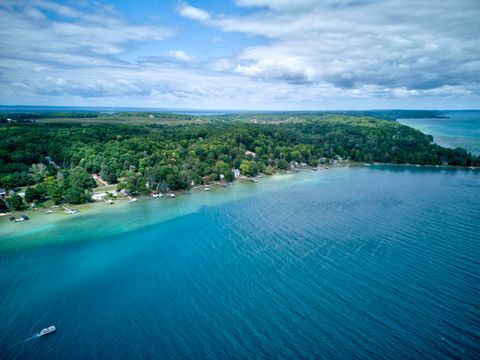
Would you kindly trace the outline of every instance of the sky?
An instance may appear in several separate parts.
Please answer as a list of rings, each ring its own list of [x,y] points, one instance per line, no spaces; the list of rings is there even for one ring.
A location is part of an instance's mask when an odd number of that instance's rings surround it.
[[[104,1],[0,0],[0,105],[147,107],[171,109],[290,110],[374,109],[480,109],[480,0],[188,0]]]

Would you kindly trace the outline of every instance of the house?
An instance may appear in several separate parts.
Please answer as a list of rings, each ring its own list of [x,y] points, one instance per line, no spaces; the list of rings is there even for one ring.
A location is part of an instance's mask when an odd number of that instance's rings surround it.
[[[0,198],[2,198],[2,199],[6,197],[7,193],[6,189],[0,188]]]
[[[94,193],[91,198],[95,201],[100,201],[102,200],[110,194],[113,196],[117,196],[118,194],[116,190],[111,190],[109,191]]]
[[[220,180],[222,180],[226,177],[225,176],[224,174],[220,174],[219,176]]]
[[[203,185],[204,184],[209,184],[210,182],[210,177],[208,176],[204,176],[202,177],[201,177]]]
[[[256,157],[256,153],[255,152],[247,151],[249,150],[245,151],[245,154],[248,158],[249,156],[252,157]]]
[[[91,198],[95,201],[99,201],[103,200],[103,198],[107,196],[107,193],[106,192],[103,192],[99,193],[94,193]]]
[[[238,178],[240,175],[240,170],[238,169],[233,169],[232,171],[234,175],[235,178]]]
[[[151,114],[148,116],[150,119],[155,118],[155,116]]]

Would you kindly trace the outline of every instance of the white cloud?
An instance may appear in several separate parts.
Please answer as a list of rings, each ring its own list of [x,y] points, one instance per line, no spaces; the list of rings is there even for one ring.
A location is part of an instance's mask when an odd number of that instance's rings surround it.
[[[182,61],[185,62],[191,62],[192,60],[192,58],[183,51],[179,50],[169,51],[169,56],[176,60]]]
[[[37,0],[24,2],[20,1],[15,2],[15,6],[7,1],[4,5],[0,4],[0,59],[8,58],[13,59],[34,59],[38,62],[44,61],[56,63],[63,66],[77,66],[88,65],[92,66],[119,61],[112,56],[118,55],[127,51],[132,42],[153,41],[161,41],[173,36],[173,32],[169,29],[163,27],[148,25],[131,25],[124,21],[121,17],[102,7],[91,6],[88,14],[67,6],[49,2]],[[54,20],[45,18],[42,10],[54,11],[61,17]],[[75,21],[71,21],[70,17],[76,17]]]
[[[231,70],[235,68],[235,65],[230,59],[226,58],[220,58],[210,63],[209,68],[214,71],[227,71]]]
[[[243,16],[214,16],[209,23],[227,32],[238,32],[269,39],[265,45],[245,48],[237,58],[236,72],[267,81],[283,81],[291,83],[325,82],[342,89],[352,89],[370,85],[391,89],[396,88],[414,90],[410,95],[421,94],[423,90],[462,87],[475,94],[480,82],[480,63],[478,59],[480,24],[480,7],[477,0],[457,0],[443,1],[433,6],[430,1],[406,0],[392,0],[328,1],[300,0],[295,2],[284,0],[236,0],[237,5],[268,8],[251,12]],[[393,97],[400,92],[392,91]]]
[[[291,11],[306,10],[310,9],[314,6],[319,3],[318,0],[294,0],[296,1],[288,0],[236,0],[236,4],[239,6],[252,7],[267,7],[273,10],[280,11]]]
[[[349,0],[335,1],[237,0],[236,5],[250,7],[241,15],[216,14],[182,3],[176,9],[180,15],[198,21],[216,31],[215,38],[227,39],[224,44],[211,46],[203,57],[194,46],[165,53],[165,45],[137,56],[131,55],[138,44],[167,40],[175,34],[171,29],[160,26],[131,24],[112,7],[87,0],[87,5],[63,5],[44,0],[3,0],[0,7],[0,103],[25,103],[106,106],[110,105],[162,107],[260,109],[291,109],[401,107],[425,108],[436,104],[443,107],[480,106],[480,62],[478,57],[480,25],[480,9],[477,0],[446,0],[433,5],[425,0]],[[243,33],[253,40],[262,39],[257,45],[235,48],[235,55],[228,55],[231,38],[229,32]],[[191,51],[197,54],[193,62]]]
[[[206,22],[210,20],[211,16],[208,12],[202,9],[194,7],[186,3],[180,3],[178,7],[178,11],[181,16],[194,20],[202,22]]]

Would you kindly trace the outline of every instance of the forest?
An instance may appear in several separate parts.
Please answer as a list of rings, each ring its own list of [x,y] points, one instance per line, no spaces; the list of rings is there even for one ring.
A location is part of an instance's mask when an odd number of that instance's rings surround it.
[[[171,121],[235,122],[289,122],[312,120],[316,120],[334,115],[377,118],[378,119],[395,121],[396,119],[407,118],[443,118],[446,116],[442,112],[433,110],[369,110],[357,111],[353,110],[343,111],[313,111],[303,112],[299,111],[291,112],[268,112],[254,113],[250,112],[201,115],[178,114],[170,112],[162,112],[154,109],[150,112],[142,111],[129,111],[114,109],[107,109],[103,111],[78,109],[74,111],[65,109],[47,110],[17,111],[19,109],[0,106],[0,124],[5,124],[10,122],[23,123],[32,123],[38,121],[48,120],[56,123],[74,119],[91,119],[108,120],[113,123],[126,119],[130,120],[134,118],[148,120],[149,123],[161,122],[162,120]],[[57,118],[60,121],[52,121]]]
[[[447,149],[435,144],[432,137],[397,122],[380,120],[374,118],[345,116],[337,114],[314,119],[307,118],[298,123],[268,123],[232,122],[196,123],[177,125],[166,125],[152,124],[135,126],[112,124],[85,125],[64,123],[60,124],[16,123],[0,125],[0,187],[9,190],[28,187],[25,192],[25,202],[29,203],[50,200],[57,204],[63,202],[77,204],[89,201],[91,192],[96,184],[91,174],[97,174],[110,184],[118,183],[118,187],[132,194],[183,189],[212,180],[234,181],[233,169],[240,169],[242,175],[254,176],[260,173],[271,175],[277,171],[290,169],[293,164],[304,163],[311,166],[338,158],[359,162],[376,162],[402,164],[467,166],[480,166],[480,159],[462,149]],[[13,195],[9,203],[20,209],[23,204],[21,199]]]

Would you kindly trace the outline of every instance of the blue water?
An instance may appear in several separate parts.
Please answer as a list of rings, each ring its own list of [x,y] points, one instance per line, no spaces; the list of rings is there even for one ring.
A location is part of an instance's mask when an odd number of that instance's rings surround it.
[[[403,124],[414,127],[427,134],[434,136],[434,141],[440,145],[453,148],[460,147],[465,149],[477,155],[480,155],[480,111],[453,111],[445,112],[446,118],[430,119],[399,119],[398,121]]]
[[[0,252],[0,353],[2,359],[206,359],[267,358],[384,359],[474,359],[480,356],[480,171],[393,167],[367,167],[338,169],[301,175],[303,181],[228,202],[201,207],[196,211],[164,222],[109,236],[82,241],[55,243]],[[56,333],[13,346],[51,324],[58,326]],[[104,215],[105,226],[121,227],[128,215],[124,214]],[[95,234],[95,228],[84,227],[85,240]],[[144,207],[145,216],[154,216],[159,210],[152,208]],[[68,231],[69,221],[60,224]]]

